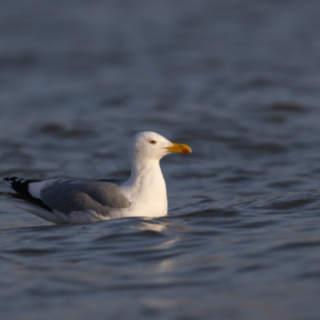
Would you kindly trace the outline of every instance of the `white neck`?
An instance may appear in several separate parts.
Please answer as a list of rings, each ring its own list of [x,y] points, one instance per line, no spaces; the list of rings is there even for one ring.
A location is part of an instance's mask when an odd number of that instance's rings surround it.
[[[130,158],[131,172],[131,176],[121,187],[122,191],[131,202],[130,211],[132,215],[139,216],[143,216],[156,217],[165,215],[167,212],[167,202],[166,185],[161,170],[159,160],[155,159],[138,159],[132,155]]]

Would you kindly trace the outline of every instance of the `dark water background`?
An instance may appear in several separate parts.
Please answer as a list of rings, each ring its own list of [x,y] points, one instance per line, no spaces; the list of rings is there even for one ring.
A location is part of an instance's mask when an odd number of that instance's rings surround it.
[[[0,202],[0,319],[114,319],[317,320],[320,315],[320,1],[204,0],[86,1],[82,0],[9,0],[0,2],[0,176],[16,175],[28,178],[66,177],[88,179],[128,176],[127,144],[134,133],[146,130],[157,131],[172,141],[190,144],[193,150],[191,155],[171,155],[162,160],[162,167],[167,183],[170,208],[168,217],[153,220],[123,219],[87,225],[55,226],[9,205],[4,198]],[[1,181],[0,190],[9,190]]]

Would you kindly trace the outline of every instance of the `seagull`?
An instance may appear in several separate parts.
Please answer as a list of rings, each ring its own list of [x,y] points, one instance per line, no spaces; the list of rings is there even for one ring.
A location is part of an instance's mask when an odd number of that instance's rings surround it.
[[[129,155],[131,170],[131,177],[127,180],[109,179],[94,181],[83,181],[59,178],[47,180],[29,180],[16,177],[7,177],[3,179],[17,193],[6,193],[2,191],[1,195],[9,196],[13,205],[48,221],[58,224],[82,224],[127,217],[145,217],[154,218],[167,215],[168,208],[166,186],[160,166],[160,161],[162,157],[172,152],[185,153],[192,153],[191,148],[185,144],[173,143],[156,132],[141,132],[134,135],[129,146]]]

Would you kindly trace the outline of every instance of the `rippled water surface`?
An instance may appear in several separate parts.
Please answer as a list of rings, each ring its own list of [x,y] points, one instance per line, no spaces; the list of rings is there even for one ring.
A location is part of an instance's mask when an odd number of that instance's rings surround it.
[[[135,218],[114,220],[85,225],[56,226],[12,206],[4,199],[0,198],[0,319],[117,319],[314,320],[320,317],[320,60],[320,1],[209,0],[87,1],[14,0],[1,2],[0,15],[0,176],[14,175],[39,179],[62,177],[87,179],[126,178],[130,174],[127,156],[127,144],[134,133],[146,130],[157,131],[172,141],[189,144],[194,152],[190,155],[172,154],[162,160],[162,167],[167,184],[169,201],[169,215],[160,219],[148,220]],[[10,189],[1,181],[1,191]]]

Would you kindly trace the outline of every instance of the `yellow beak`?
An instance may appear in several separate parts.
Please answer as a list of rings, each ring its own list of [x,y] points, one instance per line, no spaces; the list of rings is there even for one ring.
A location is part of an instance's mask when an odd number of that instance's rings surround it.
[[[172,143],[174,145],[170,147],[166,147],[166,149],[167,149],[171,152],[187,153],[191,153],[192,152],[191,148],[187,145],[184,144]]]

